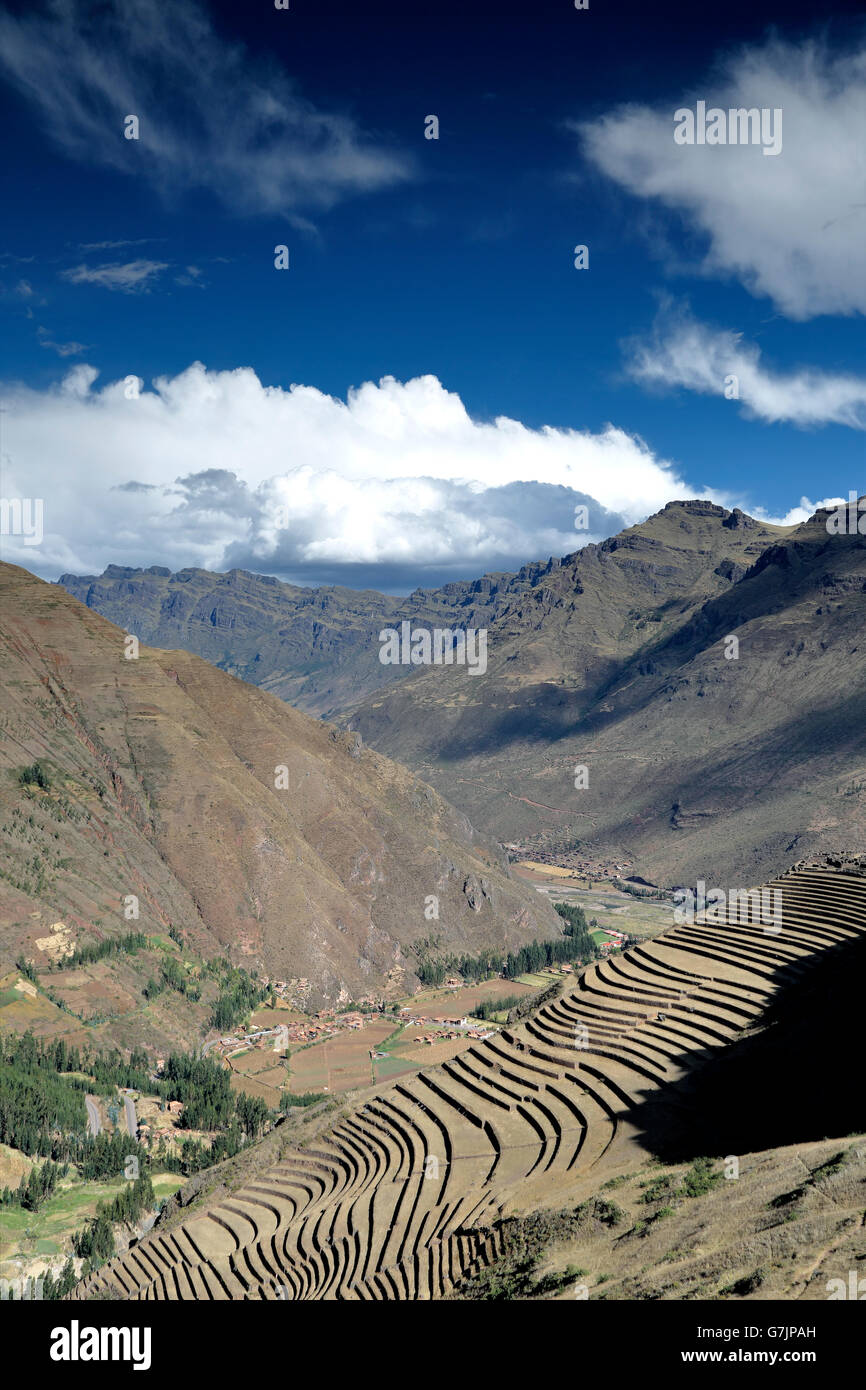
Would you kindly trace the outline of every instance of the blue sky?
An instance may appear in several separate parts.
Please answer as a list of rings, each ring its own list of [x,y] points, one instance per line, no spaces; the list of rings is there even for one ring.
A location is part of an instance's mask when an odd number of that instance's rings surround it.
[[[68,3],[0,8],[0,116],[3,122],[0,379],[3,402],[3,496],[44,497],[45,535],[39,545],[3,535],[3,556],[45,575],[99,570],[107,563],[242,566],[305,582],[368,584],[394,591],[545,558],[640,519],[672,497],[700,493],[778,518],[796,519],[809,503],[866,489],[866,23],[853,4],[835,3],[817,21],[811,4],[615,5],[595,0],[583,12],[561,0],[519,6],[475,0],[425,7],[291,1],[291,9],[142,1],[133,7]],[[672,113],[697,101],[784,110],[784,142],[777,158],[755,147],[677,148]],[[590,499],[590,532],[573,532],[574,502]],[[729,370],[740,376],[740,400],[725,400],[721,386]],[[126,114],[139,114],[140,139],[123,140]],[[589,270],[574,269],[574,245],[589,246]],[[274,269],[277,244],[289,246],[290,270]],[[427,115],[439,116],[439,140],[423,138]]]

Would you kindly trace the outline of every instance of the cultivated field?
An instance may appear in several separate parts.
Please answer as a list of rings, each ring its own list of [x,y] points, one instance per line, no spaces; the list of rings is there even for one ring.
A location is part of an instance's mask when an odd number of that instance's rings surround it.
[[[583,908],[588,921],[595,916],[600,927],[610,927],[634,936],[652,937],[673,924],[673,906],[670,900],[641,899],[617,889],[602,881],[594,881],[596,886],[589,888],[585,880],[572,879],[566,871],[554,874],[556,866],[516,864],[512,867],[515,875],[531,883],[554,902],[562,902]]]
[[[866,937],[866,878],[859,865],[839,869],[822,864],[796,867],[775,883],[783,897],[783,927],[770,933],[760,921],[694,921],[587,967],[530,1018],[470,1047],[455,1058],[379,1088],[317,1135],[312,1147],[287,1148],[270,1166],[157,1228],[128,1256],[115,1259],[77,1287],[74,1298],[103,1294],[120,1299],[426,1299],[443,1297],[502,1256],[505,1216],[586,1197],[647,1160],[636,1116],[703,1082],[710,1058],[732,1053],[729,1045],[762,1028],[773,1005],[842,948],[852,948]],[[805,1275],[802,1297],[827,1297]],[[663,1127],[668,1138],[677,1129],[674,1109]],[[736,1283],[737,1269],[719,1272]],[[777,1213],[768,1224],[786,1225]]]
[[[270,1048],[258,1049],[251,1048],[228,1055],[227,1063],[231,1071],[231,1085],[233,1090],[240,1090],[264,1100],[273,1108],[279,1105],[281,1091],[287,1088],[288,1074],[286,1061]]]
[[[423,990],[399,1003],[409,1005],[413,1014],[439,1019],[467,1017],[478,1004],[512,996],[526,996],[535,992],[531,987],[512,981],[498,978],[456,989]]]
[[[289,1090],[295,1095],[310,1091],[337,1093],[372,1085],[374,1078],[371,1066],[370,1050],[376,1047],[394,1031],[394,1023],[385,1020],[371,1022],[361,1029],[347,1031],[318,1043],[293,1050],[290,1059]]]
[[[39,1037],[47,1036],[62,1032],[68,1035],[72,1032],[84,1037],[84,1030],[43,995],[36,993],[29,981],[23,979],[18,969],[0,976],[0,1031],[18,1033],[29,1030]]]

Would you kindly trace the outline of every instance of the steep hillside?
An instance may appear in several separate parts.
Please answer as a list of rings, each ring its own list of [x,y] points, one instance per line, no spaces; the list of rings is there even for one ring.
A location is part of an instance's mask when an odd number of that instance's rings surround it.
[[[725,1181],[725,1161],[658,1168],[651,1160],[600,1185],[598,1192],[575,1208],[504,1220],[489,1232],[490,1261],[458,1282],[451,1297],[459,1300],[556,1299],[600,1301],[671,1300],[817,1301],[850,1296],[851,1274],[863,1257],[862,1190],[866,1175],[866,1149],[861,1135],[844,1139],[741,1152],[736,1180]]]
[[[68,951],[134,929],[165,939],[170,927],[204,957],[222,954],[275,976],[308,980],[310,1002],[364,997],[397,982],[412,985],[413,942],[435,933],[444,948],[471,952],[560,935],[559,920],[546,901],[510,877],[497,848],[477,839],[466,819],[404,769],[362,746],[360,736],[341,732],[185,653],[141,649],[137,659],[126,659],[124,633],[65,593],[12,566],[0,565],[0,641],[4,673],[0,709],[0,951],[8,969],[19,956],[33,961],[39,975]],[[185,1000],[165,1020],[142,1004],[143,970],[132,956],[79,972],[79,998],[89,998],[88,1017],[115,1022],[113,1038],[123,1034],[122,1019],[145,1013],[143,1040],[158,1039],[184,1015]],[[129,920],[127,898],[137,898],[139,917]],[[196,1034],[195,1019],[188,1015],[183,1035]]]
[[[833,864],[798,865],[769,887],[781,900],[781,919],[770,932],[756,909],[709,913],[586,968],[526,1019],[473,1046],[452,1061],[377,1088],[313,1126],[279,1132],[189,1193],[134,1249],[87,1277],[73,1295],[133,1299],[426,1299],[474,1292],[473,1283],[507,1259],[513,1219],[578,1204],[547,1237],[561,1240],[596,1286],[614,1274],[626,1297],[826,1296],[827,1278],[843,1278],[865,1252],[862,1219],[863,1156],[851,1142],[817,1147],[823,1129],[852,1136],[863,1132],[863,1095],[823,1041],[833,1029],[842,1058],[856,1052],[858,977],[866,934],[866,859],[838,857]],[[706,1074],[730,1059],[733,1103],[713,1109],[715,1147],[696,1150],[708,1116],[699,1116]],[[767,1042],[777,1065],[792,1042],[790,1085],[767,1084],[773,1057],[757,1058],[763,1084],[736,1085]],[[736,1143],[756,1119],[769,1148],[796,1143],[797,1153],[766,1155]],[[829,1084],[833,1100],[813,1113],[812,1093]],[[624,1209],[612,1190],[631,1186]],[[804,991],[812,991],[811,1012],[803,1018]],[[665,1159],[665,1169],[646,1168],[650,1157]]]
[[[837,843],[860,845],[863,837],[866,748],[863,738],[866,595],[866,542],[863,537],[827,534],[825,513],[774,538],[769,529],[693,504],[673,504],[648,523],[576,557],[571,592],[550,600],[551,618],[514,634],[497,627],[489,633],[489,674],[466,682],[459,670],[429,670],[364,703],[352,721],[375,745],[408,761],[502,840],[619,861],[654,882],[740,884],[777,872],[795,854],[815,854]]]

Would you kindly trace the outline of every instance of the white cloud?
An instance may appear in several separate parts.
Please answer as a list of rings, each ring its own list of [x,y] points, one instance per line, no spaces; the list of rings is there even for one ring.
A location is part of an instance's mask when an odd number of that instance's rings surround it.
[[[755,294],[768,296],[785,316],[801,321],[823,313],[866,313],[866,48],[837,55],[810,41],[799,45],[773,40],[760,49],[742,50],[728,60],[720,72],[692,94],[678,93],[663,107],[628,105],[590,122],[573,126],[584,138],[586,152],[602,171],[638,197],[656,201],[677,212],[708,240],[704,272],[736,276]],[[783,110],[783,150],[777,157],[765,158],[759,146],[676,145],[673,138],[675,109],[694,106],[699,99],[722,109],[758,107]]]
[[[762,365],[759,346],[745,343],[738,332],[717,330],[695,320],[685,309],[667,309],[662,313],[649,340],[632,340],[628,347],[628,372],[641,383],[662,388],[682,387],[704,394],[724,396],[727,378],[736,376],[740,402],[749,416],[774,423],[787,422],[802,427],[839,424],[856,429],[866,429],[866,378],[851,374],[831,373],[807,367],[780,373]]]
[[[40,325],[36,330],[40,345],[44,348],[55,351],[61,357],[76,356],[87,350],[87,346],[74,340],[63,343],[56,342],[52,337],[50,331]]]
[[[128,400],[121,380],[95,390],[96,370],[82,362],[48,392],[19,385],[4,386],[7,460],[3,493],[45,499],[45,541],[38,549],[4,537],[4,556],[53,578],[63,571],[94,572],[109,562],[221,568],[234,565],[327,583],[336,580],[398,588],[517,566],[528,559],[566,553],[646,517],[676,497],[712,494],[687,483],[639,439],[610,425],[598,433],[549,428],[532,429],[515,420],[473,421],[459,397],[430,375],[401,383],[389,377],[351,391],[345,403],[308,386],[265,387],[250,368],[211,373],[199,363]],[[589,504],[589,531],[574,530],[574,506]]]
[[[772,524],[787,526],[792,526],[804,523],[820,509],[834,508],[843,502],[847,502],[848,498],[833,497],[812,501],[803,496],[798,505],[791,508],[783,516],[777,517],[766,515],[761,509],[754,513]]]
[[[192,188],[208,189],[232,210],[243,213],[286,213],[298,217],[297,208],[327,208],[344,196],[392,185],[409,175],[406,160],[368,140],[347,115],[320,110],[302,97],[277,63],[254,58],[240,45],[226,42],[215,33],[205,12],[191,0],[137,0],[131,5],[112,0],[96,6],[86,0],[62,0],[44,14],[0,15],[0,65],[41,114],[52,137],[73,157],[146,179],[163,193]],[[125,116],[139,117],[139,140],[123,138]]]
[[[79,243],[78,249],[83,251],[114,250],[130,246],[147,244],[156,240],[164,240],[164,238],[138,238],[134,239],[107,240],[89,243]]]
[[[118,290],[125,293],[146,293],[149,287],[168,266],[168,264],[141,259],[123,264],[105,264],[97,266],[79,265],[61,272],[61,277],[74,284],[91,284],[111,290]]]

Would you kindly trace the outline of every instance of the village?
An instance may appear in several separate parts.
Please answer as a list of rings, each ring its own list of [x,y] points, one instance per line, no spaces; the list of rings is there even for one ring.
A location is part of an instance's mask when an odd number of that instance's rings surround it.
[[[386,1020],[395,1026],[432,1028],[438,1030],[413,1037],[416,1043],[430,1043],[465,1038],[480,1040],[489,1037],[492,1029],[480,1027],[478,1021],[464,1015],[441,1017],[414,1011],[407,1005],[387,1008],[383,1005],[339,1012],[332,1009],[320,1009],[310,1018],[293,1018],[269,1028],[258,1028],[241,1024],[233,1035],[213,1040],[202,1047],[202,1055],[213,1055],[228,1059],[242,1049],[246,1051],[252,1048],[279,1052],[290,1046],[304,1047],[350,1032],[357,1032],[374,1023]],[[463,981],[448,980],[445,987],[456,991],[463,988]],[[384,1056],[375,1048],[369,1048],[370,1056]],[[274,981],[275,993],[278,985],[285,983]]]
[[[509,1009],[515,1002],[533,998],[556,980],[569,978],[581,964],[564,962],[510,980],[500,976],[474,983],[452,973],[438,987],[418,987],[413,995],[393,1000],[368,998],[357,1002],[358,1007],[324,1007],[308,1014],[298,1008],[298,996],[304,992],[305,980],[262,979],[271,1000],[227,1034],[209,1040],[200,1047],[200,1057],[211,1057],[232,1074],[232,1088],[259,1096],[276,1109],[285,1093],[295,1096],[342,1093],[455,1056],[472,1043],[489,1039],[507,1022]],[[179,1100],[164,1101],[126,1090],[119,1098],[125,1110],[126,1129],[149,1149],[162,1140],[173,1141],[185,1106]],[[621,930],[606,928],[593,932],[601,956],[622,948],[629,938]],[[93,1133],[115,1118],[101,1106],[91,1117]],[[156,1058],[153,1081],[162,1080],[166,1060]],[[213,1138],[187,1131],[186,1137]]]
[[[515,980],[497,977],[478,983],[467,982],[457,975],[448,976],[440,987],[421,989],[402,1001],[363,999],[357,1008],[324,1007],[309,1015],[298,1008],[298,997],[307,981],[270,979],[264,980],[278,1006],[257,1011],[249,1025],[239,1025],[232,1034],[205,1043],[201,1054],[222,1057],[229,1069],[236,1070],[234,1063],[255,1051],[298,1057],[302,1051],[310,1056],[310,1067],[321,1046],[368,1031],[374,1035],[366,1047],[360,1038],[353,1052],[362,1052],[374,1062],[393,1061],[402,1054],[408,1064],[416,1061],[413,1049],[464,1044],[489,1038],[506,1020],[506,1015],[478,1018],[472,1013],[483,1002],[491,1003],[505,995],[515,998],[533,994],[556,980],[573,974],[574,966],[561,962]],[[597,946],[602,955],[622,948],[628,939],[624,932],[610,928],[597,933]]]

